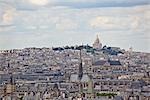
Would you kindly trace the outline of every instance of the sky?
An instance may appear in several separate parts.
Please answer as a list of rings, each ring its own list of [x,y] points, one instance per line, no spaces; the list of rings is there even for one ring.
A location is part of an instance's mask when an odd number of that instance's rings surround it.
[[[87,44],[92,45],[97,35],[99,35],[100,40],[104,46],[105,45],[115,47],[120,47],[120,48],[128,50],[128,48],[132,47],[134,51],[150,52],[150,27],[149,29],[150,23],[150,0],[0,0],[0,49],[11,49],[31,47],[53,47],[70,45],[76,45]]]

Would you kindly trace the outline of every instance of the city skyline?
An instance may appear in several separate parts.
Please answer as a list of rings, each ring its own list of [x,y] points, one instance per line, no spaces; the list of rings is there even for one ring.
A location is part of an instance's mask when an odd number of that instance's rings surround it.
[[[150,0],[138,0],[134,1],[126,0],[102,0],[101,2],[98,0],[71,0],[68,3],[67,0],[59,1],[61,0],[0,0],[0,49],[9,49],[31,47],[49,47],[86,44],[92,45],[92,44],[96,37],[96,34],[98,34],[103,45],[120,47],[124,49],[127,49],[131,47],[136,51],[149,52],[150,48],[149,44],[150,42],[150,33],[149,35],[150,29],[149,30],[150,22]]]

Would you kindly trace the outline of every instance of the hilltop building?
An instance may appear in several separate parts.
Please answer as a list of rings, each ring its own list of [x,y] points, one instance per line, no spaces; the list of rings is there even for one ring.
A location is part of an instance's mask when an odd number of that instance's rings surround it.
[[[98,49],[102,49],[102,43],[101,43],[98,35],[97,35],[95,40],[93,44],[93,48]]]

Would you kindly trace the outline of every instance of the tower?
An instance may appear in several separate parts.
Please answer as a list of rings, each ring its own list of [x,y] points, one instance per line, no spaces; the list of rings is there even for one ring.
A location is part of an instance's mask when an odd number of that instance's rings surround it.
[[[54,96],[55,97],[59,97],[60,95],[60,90],[58,84],[59,83],[55,83],[53,88]]]
[[[78,80],[81,81],[83,74],[83,72],[82,62],[81,53],[81,49],[80,52],[80,60],[79,69],[78,76]]]
[[[12,71],[9,72],[10,79],[8,83],[6,85],[5,83],[4,94],[6,97],[7,99],[7,96],[10,97],[11,100],[14,100],[15,96],[15,87],[16,89],[15,79],[14,79]],[[8,63],[8,68],[10,68],[10,63]]]
[[[97,34],[96,39],[93,44],[93,48],[97,49],[101,49],[102,47],[102,43],[101,43],[98,35]]]
[[[12,100],[16,100],[17,96],[16,98],[15,91],[15,81],[11,72],[10,77],[10,82],[5,85],[4,92],[4,100]],[[10,99],[8,99],[8,98],[9,98]]]
[[[80,52],[80,59],[79,70],[78,74],[79,86],[79,91],[82,95],[83,89],[82,85],[81,80],[83,76],[83,71],[82,62],[81,53],[81,49]]]
[[[94,99],[94,86],[92,78],[92,75],[89,75],[88,88],[88,97],[92,99],[93,97]]]

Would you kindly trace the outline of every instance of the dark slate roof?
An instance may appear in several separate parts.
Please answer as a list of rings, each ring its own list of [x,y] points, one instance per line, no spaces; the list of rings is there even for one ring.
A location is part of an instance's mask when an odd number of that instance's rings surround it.
[[[55,83],[53,89],[58,89],[59,88],[57,83]]]
[[[115,61],[109,60],[108,63],[109,61],[110,65],[121,65],[120,61]]]
[[[108,61],[100,60],[95,62],[92,64],[96,66],[100,65],[103,65]]]
[[[140,81],[136,81],[132,82],[131,87],[131,88],[138,89],[147,84],[142,80],[138,80]]]
[[[124,99],[120,96],[117,96],[113,99],[116,100],[122,100]]]

